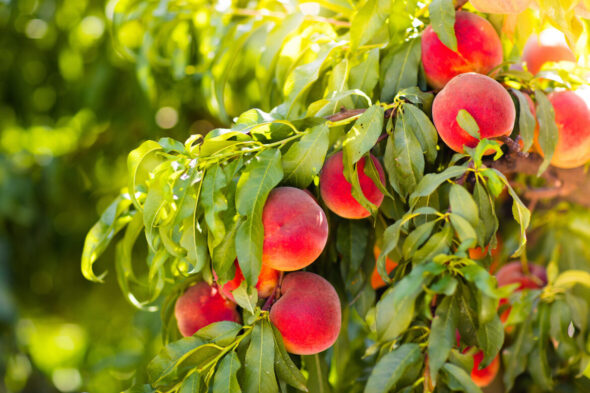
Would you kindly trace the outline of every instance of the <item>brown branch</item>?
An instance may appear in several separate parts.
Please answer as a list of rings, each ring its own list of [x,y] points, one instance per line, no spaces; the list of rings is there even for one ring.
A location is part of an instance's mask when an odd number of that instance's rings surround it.
[[[530,187],[525,187],[522,195],[527,199],[529,199],[534,207],[539,199],[560,199],[579,204],[586,207],[590,207],[590,175],[586,172],[584,167],[569,169],[558,168],[550,165],[544,173],[540,176],[546,181],[546,186],[538,188]],[[507,137],[502,139],[506,146],[508,151],[499,160],[494,161],[490,158],[484,162],[489,167],[494,168],[508,176],[519,174],[532,175],[536,175],[544,159],[538,153],[521,153],[519,144]]]
[[[458,10],[462,8],[468,1],[469,0],[456,0],[454,1],[455,7],[455,9]]]

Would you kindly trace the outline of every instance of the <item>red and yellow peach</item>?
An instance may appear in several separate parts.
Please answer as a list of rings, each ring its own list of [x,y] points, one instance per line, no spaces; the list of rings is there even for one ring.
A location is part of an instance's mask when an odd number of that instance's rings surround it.
[[[200,282],[188,288],[186,292],[177,299],[175,306],[175,315],[179,330],[183,336],[191,336],[200,329],[212,323],[222,321],[229,321],[240,322],[240,316],[236,309],[236,304],[225,299],[220,293],[216,285],[211,286],[205,282]]]
[[[457,53],[450,49],[441,42],[436,33],[430,25],[426,28],[422,36],[422,62],[428,83],[437,90],[441,89],[453,78],[461,73],[473,72],[488,74],[503,62],[503,52],[500,38],[492,25],[485,19],[473,13],[457,11],[454,29],[457,40]]]
[[[309,194],[300,189],[289,187],[278,187],[270,193],[263,209],[262,219],[264,230],[264,236],[262,262],[266,267],[282,271],[290,271],[302,269],[316,260],[322,252],[328,239],[328,225],[326,216],[323,210]]]
[[[370,216],[370,212],[357,201],[352,195],[352,185],[348,182],[344,176],[343,155],[342,150],[328,158],[322,169],[320,176],[320,191],[322,199],[331,211],[344,218],[355,219],[364,218]],[[361,190],[366,198],[376,206],[380,206],[384,198],[384,194],[380,191],[371,178],[364,173],[365,161],[364,157],[357,163],[358,176]],[[378,160],[372,155],[370,155],[379,175],[381,182],[385,182],[385,177],[383,169]]]
[[[261,269],[256,286],[259,298],[268,298],[273,292],[278,283],[280,272],[267,266],[263,263]],[[236,271],[233,279],[227,282],[219,288],[221,294],[225,297],[233,302],[235,302],[232,291],[239,287],[244,279],[243,274],[236,259],[235,264]]]
[[[341,324],[341,307],[338,295],[333,287],[327,280],[316,274],[308,272],[295,272],[285,276],[281,288],[282,295],[272,306],[270,312],[270,320],[281,334],[287,351],[294,354],[305,355],[315,354],[323,351],[333,345],[339,335]]]

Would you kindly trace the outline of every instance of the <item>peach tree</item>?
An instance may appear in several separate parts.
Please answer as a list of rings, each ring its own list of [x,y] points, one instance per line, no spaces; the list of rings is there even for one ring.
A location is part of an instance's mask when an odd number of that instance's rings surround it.
[[[584,166],[590,161],[590,107],[587,64],[590,29],[587,1],[562,0],[512,1],[323,0],[314,2],[144,1],[119,1],[113,13],[115,46],[137,65],[137,76],[147,95],[153,98],[175,84],[192,85],[203,99],[193,105],[207,110],[219,120],[220,128],[197,130],[183,142],[167,138],[142,142],[128,157],[129,182],[88,233],[82,256],[82,272],[87,279],[101,283],[106,274],[94,274],[96,260],[111,242],[116,242],[115,272],[124,296],[137,308],[161,313],[162,348],[129,392],[151,392],[478,392],[493,381],[496,391],[588,391],[590,387],[590,341],[588,327],[590,247],[589,179]],[[142,39],[128,39],[133,29]]]

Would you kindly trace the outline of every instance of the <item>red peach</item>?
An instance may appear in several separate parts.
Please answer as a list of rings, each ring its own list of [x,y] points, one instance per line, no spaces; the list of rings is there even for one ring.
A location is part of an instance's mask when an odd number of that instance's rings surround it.
[[[552,165],[560,168],[573,168],[581,166],[590,160],[590,109],[586,100],[575,92],[571,91],[562,91],[549,94],[548,98],[554,108],[555,116],[555,120],[558,130],[558,142],[553,156],[551,162]],[[537,139],[534,146],[538,152],[543,155]]]
[[[503,62],[503,52],[500,38],[491,24],[485,19],[472,13],[457,11],[454,29],[457,40],[457,52],[452,51],[440,41],[436,33],[430,24],[425,30],[422,36],[422,62],[428,84],[438,90],[442,88],[454,77],[462,73],[475,72],[487,74]]]
[[[270,193],[263,210],[262,218],[264,229],[264,236],[262,261],[267,267],[281,271],[290,271],[302,269],[316,260],[322,252],[326,244],[328,236],[328,225],[325,213],[313,198],[301,189],[290,187],[278,187]]]
[[[183,336],[191,336],[200,329],[212,323],[222,321],[229,321],[240,322],[240,316],[236,309],[236,304],[232,303],[221,296],[216,285],[211,286],[205,282],[198,282],[177,299],[175,306],[175,315],[178,327]]]
[[[479,366],[484,357],[483,351],[480,351],[473,356],[474,361],[474,365],[471,374],[472,381],[479,387],[485,387],[489,385],[494,379],[498,373],[500,365],[499,355],[496,356],[488,366],[482,369],[479,369]]]
[[[332,285],[322,277],[316,274],[308,272],[296,272],[287,275],[283,281],[281,289],[282,295],[272,306],[270,312],[270,320],[281,334],[287,351],[294,354],[305,355],[315,354],[323,351],[333,345],[339,335],[341,324],[341,307],[339,297]]]
[[[322,169],[320,176],[320,192],[323,200],[331,211],[342,217],[352,219],[358,219],[370,216],[370,212],[359,203],[352,195],[352,185],[344,178],[343,155],[342,150],[328,158]],[[365,161],[364,157],[357,163],[358,176],[361,189],[366,198],[376,206],[380,206],[384,198],[384,194],[380,191],[371,178],[364,173]],[[369,155],[379,174],[381,182],[385,182],[385,177],[383,169],[378,160],[373,155]]]
[[[496,274],[497,284],[500,287],[512,284],[520,284],[516,291],[520,291],[524,289],[539,289],[543,287],[547,284],[547,280],[546,269],[542,266],[530,263],[528,265],[530,275],[525,275],[522,268],[522,263],[519,261],[513,261],[500,268]],[[502,314],[500,317],[502,322],[504,322],[508,319],[511,309],[509,306]],[[499,307],[508,303],[508,299],[500,299]]]
[[[261,269],[256,286],[259,298],[265,298],[271,295],[278,283],[280,272],[267,266],[263,263]],[[236,271],[233,279],[229,281],[219,288],[221,294],[225,297],[235,303],[235,300],[232,291],[239,287],[244,279],[243,274],[236,259],[235,263]]]
[[[528,39],[523,50],[522,60],[527,66],[528,71],[533,74],[537,74],[545,63],[564,61],[576,62],[576,58],[573,52],[567,45],[565,40],[560,32],[554,29],[550,29],[541,33],[541,36],[533,35]]]
[[[378,272],[376,266],[372,272],[371,279],[371,285],[373,289],[378,289],[386,285],[386,282],[382,278]],[[393,261],[387,256],[385,266],[387,273],[391,273],[397,265],[397,263]],[[374,248],[374,254],[376,260],[381,252],[380,248],[376,246]]]
[[[480,142],[460,127],[456,119],[460,110],[465,110],[472,116],[479,126],[479,131],[482,138],[492,138],[510,135],[515,121],[516,111],[513,101],[508,93],[501,84],[489,77],[475,73],[466,73],[457,76],[450,81],[440,93],[436,95],[432,108],[434,123],[441,138],[451,149],[457,152],[463,152],[463,145],[473,148]]]

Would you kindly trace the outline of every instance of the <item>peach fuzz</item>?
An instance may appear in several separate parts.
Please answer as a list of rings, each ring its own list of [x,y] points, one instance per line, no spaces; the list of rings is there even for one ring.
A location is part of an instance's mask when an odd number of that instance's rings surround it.
[[[371,285],[373,289],[378,289],[386,285],[386,282],[382,278],[378,272],[376,265],[371,276]],[[397,265],[397,263],[393,261],[388,257],[386,259],[385,267],[388,274],[392,272]],[[373,252],[376,260],[382,251],[375,245]]]
[[[523,50],[522,61],[526,64],[528,71],[533,74],[537,74],[545,63],[552,62],[558,62],[563,61],[576,62],[576,58],[573,52],[567,45],[562,33],[555,29],[549,29],[542,32],[539,36],[533,35],[528,39]]]
[[[470,2],[477,11],[486,13],[505,14],[518,14],[527,9],[531,2],[531,0],[470,0]]]
[[[266,298],[271,295],[278,283],[280,272],[267,266],[263,263],[261,269],[256,286],[259,298]],[[225,297],[235,303],[235,300],[232,291],[239,287],[244,279],[243,274],[236,259],[235,263],[236,271],[233,279],[227,282],[219,288],[221,294]],[[214,272],[215,279],[217,278]]]
[[[451,50],[440,41],[436,33],[430,25],[424,31],[421,42],[422,52],[422,62],[428,84],[437,90],[442,88],[454,77],[462,73],[473,72],[487,74],[503,62],[503,52],[500,38],[491,24],[485,19],[472,13],[460,11],[456,13],[455,27],[454,27],[457,39],[457,53]]]
[[[270,312],[270,320],[281,334],[287,351],[293,354],[306,355],[314,354],[324,351],[333,345],[339,335],[341,324],[341,307],[339,297],[332,285],[322,277],[316,274],[308,272],[295,272],[285,276],[281,288],[282,295],[272,306]]]
[[[555,120],[558,130],[558,142],[553,156],[551,162],[553,166],[561,168],[575,168],[583,165],[590,160],[590,109],[587,100],[583,98],[575,92],[571,91],[562,91],[549,94],[548,98],[552,105],[555,113]],[[544,155],[539,145],[538,140],[535,140],[535,148],[542,155]]]
[[[474,365],[471,374],[471,378],[474,383],[479,387],[485,387],[489,385],[495,378],[498,373],[500,366],[500,362],[499,355],[496,356],[489,365],[482,369],[478,369],[484,357],[483,351],[480,351],[473,356],[474,361]]]
[[[478,124],[482,138],[492,138],[511,135],[516,116],[516,110],[511,97],[501,84],[489,77],[475,73],[466,73],[457,76],[451,80],[439,94],[434,99],[432,111],[435,126],[441,138],[452,150],[462,153],[465,145],[472,148],[480,142],[460,127],[456,119],[457,115],[461,109],[466,110]]]
[[[222,321],[233,321],[239,323],[241,319],[239,314],[236,309],[236,305],[222,297],[216,285],[211,286],[205,282],[200,282],[188,288],[186,292],[177,299],[175,306],[175,315],[179,330],[183,336],[191,336],[200,329],[212,323]]]
[[[263,264],[270,268],[282,271],[290,271],[302,269],[316,260],[322,252],[328,239],[328,223],[325,213],[313,198],[303,190],[291,187],[279,187],[270,192],[263,210],[262,219],[264,230],[263,252],[262,259]]]
[[[344,178],[343,155],[342,150],[328,158],[321,171],[319,184],[321,197],[329,209],[343,218],[356,219],[364,218],[370,216],[370,212],[359,203],[352,195],[352,185]],[[380,191],[371,178],[364,173],[365,161],[364,157],[357,163],[358,176],[361,189],[366,198],[376,206],[380,206],[384,198],[384,194]],[[385,177],[383,169],[379,161],[372,155],[370,155],[379,175],[381,182],[385,183]]]

